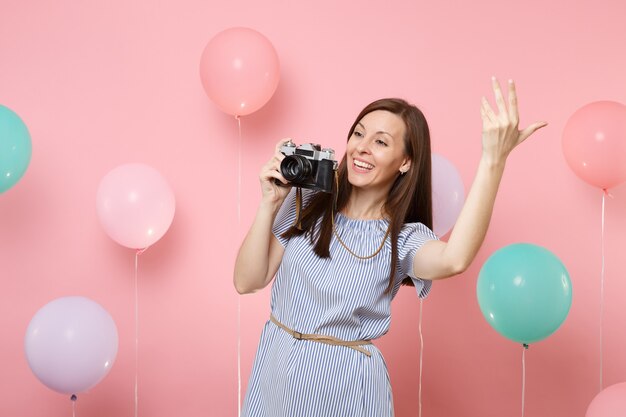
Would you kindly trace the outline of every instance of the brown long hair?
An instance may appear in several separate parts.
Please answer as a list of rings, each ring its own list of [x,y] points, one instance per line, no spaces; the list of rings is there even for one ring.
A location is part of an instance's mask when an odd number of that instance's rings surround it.
[[[401,117],[406,129],[404,138],[405,152],[411,161],[411,167],[405,175],[398,175],[390,190],[382,210],[390,215],[390,233],[392,245],[388,291],[392,290],[398,259],[397,239],[404,223],[419,222],[432,229],[432,199],[430,135],[427,122],[422,112],[415,106],[400,98],[387,98],[375,101],[366,106],[359,114],[349,130],[348,137],[349,141],[357,124],[366,114],[378,110],[388,111]],[[323,258],[330,258],[329,247],[333,232],[332,227],[332,216],[346,206],[352,191],[352,186],[348,180],[346,155],[343,156],[338,169],[338,191],[334,185],[332,194],[319,192],[313,195],[309,203],[302,210],[300,228],[293,226],[284,233],[283,237],[288,238],[305,233],[309,235],[316,254]],[[414,285],[409,277],[405,277],[401,283],[405,285]],[[315,231],[317,220],[322,217],[318,231]],[[334,199],[336,192],[336,208]]]

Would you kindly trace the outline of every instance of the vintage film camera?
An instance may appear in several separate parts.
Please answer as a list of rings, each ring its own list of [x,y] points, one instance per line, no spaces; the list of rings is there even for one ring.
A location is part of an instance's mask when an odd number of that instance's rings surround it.
[[[281,173],[286,180],[293,186],[318,190],[328,193],[332,193],[332,185],[337,167],[337,162],[334,158],[334,150],[327,148],[321,148],[319,144],[308,143],[297,146],[290,140],[281,147],[280,151],[286,156],[281,163],[280,168]]]

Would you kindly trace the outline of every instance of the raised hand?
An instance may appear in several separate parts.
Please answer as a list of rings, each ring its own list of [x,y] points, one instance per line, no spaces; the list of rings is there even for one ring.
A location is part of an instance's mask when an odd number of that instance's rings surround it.
[[[291,139],[287,138],[279,141],[275,147],[275,151],[273,157],[263,166],[259,175],[262,190],[263,200],[274,203],[283,201],[289,192],[291,188],[288,183],[282,175],[280,171],[280,166],[281,162],[286,156],[280,152],[281,146]],[[276,181],[277,181],[285,185],[283,186],[278,185]]]
[[[510,152],[518,145],[531,135],[537,130],[547,125],[547,122],[536,122],[521,130],[519,128],[519,117],[516,88],[513,80],[509,80],[508,85],[508,108],[507,106],[499,83],[495,77],[492,77],[492,85],[496,102],[498,113],[496,114],[485,97],[482,97],[481,109],[481,113],[483,125],[483,156],[493,163],[504,163]]]

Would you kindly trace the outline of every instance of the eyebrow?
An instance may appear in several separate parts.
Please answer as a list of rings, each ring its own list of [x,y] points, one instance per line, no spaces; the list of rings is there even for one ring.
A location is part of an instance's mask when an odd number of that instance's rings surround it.
[[[378,134],[385,134],[394,139],[393,135],[385,131],[381,131],[383,130],[375,132]],[[364,126],[360,121],[359,123],[358,121],[357,126],[360,126],[362,129],[366,130]]]

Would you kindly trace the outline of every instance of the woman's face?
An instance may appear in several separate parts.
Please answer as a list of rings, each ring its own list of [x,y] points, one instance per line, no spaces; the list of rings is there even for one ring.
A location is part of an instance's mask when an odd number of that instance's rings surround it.
[[[407,171],[411,164],[405,153],[404,137],[406,129],[404,122],[400,116],[384,110],[376,110],[365,115],[357,124],[348,141],[346,155],[347,161],[348,180],[354,187],[371,190],[380,190],[386,194],[401,171]]]

